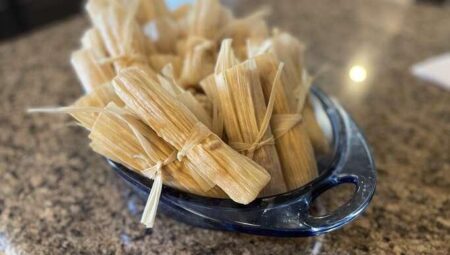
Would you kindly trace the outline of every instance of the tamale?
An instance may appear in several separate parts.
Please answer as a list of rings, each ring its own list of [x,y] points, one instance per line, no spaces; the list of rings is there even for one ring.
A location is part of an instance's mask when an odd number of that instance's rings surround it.
[[[81,49],[72,53],[71,58],[71,63],[74,68],[77,75],[85,91],[88,92],[95,88],[105,83],[110,82],[115,75],[115,72],[109,64],[102,64],[97,61],[95,57],[92,49]]]
[[[270,195],[282,193],[287,190],[276,149],[273,143],[273,136],[269,125],[271,115],[267,113],[267,109],[263,93],[259,79],[259,75],[254,60],[250,59],[238,65],[233,66],[218,74],[214,74],[219,104],[219,111],[223,114],[225,130],[231,146],[252,159],[267,170],[271,176],[271,180],[264,190],[262,195]],[[232,56],[227,56],[222,52],[227,52],[231,55],[232,53],[230,40],[225,40],[221,48],[220,56],[228,59],[228,62],[233,63]]]
[[[98,30],[109,53],[109,57],[102,62],[113,62],[115,67],[116,71],[129,66],[147,64],[146,50],[147,44],[144,34],[135,19],[135,14],[133,10],[126,9],[120,2],[105,0],[89,0],[86,6],[88,12],[94,26]]]
[[[317,167],[313,149],[306,129],[301,117],[296,110],[294,105],[288,103],[286,87],[284,84],[275,87],[277,91],[272,91],[273,83],[278,72],[278,67],[279,63],[273,55],[269,54],[263,54],[254,58],[261,77],[261,82],[266,99],[275,92],[274,109],[274,114],[271,123],[276,139],[275,141],[279,157],[282,165],[286,183],[290,190],[297,188],[307,183],[317,176]],[[281,78],[276,82],[284,82],[283,76],[287,72],[281,72]]]
[[[233,200],[239,203],[246,204],[254,200],[258,194],[270,180],[270,175],[260,166],[248,158],[238,153],[227,145],[202,124],[184,105],[179,102],[143,71],[137,67],[132,67],[121,71],[117,77],[112,81],[116,92],[129,108],[135,113],[161,137],[178,150],[177,158],[181,159],[186,157],[208,178],[219,187]]]
[[[206,180],[194,170],[194,165],[186,159],[180,162],[176,160],[174,148],[169,145],[156,135],[156,133],[134,116],[119,108],[113,104],[109,104],[98,116],[90,132],[91,146],[96,152],[105,156],[145,175],[145,170],[155,165],[160,161],[163,162],[173,154],[173,159],[163,166],[163,182],[167,185],[199,195],[220,195],[215,188],[211,191],[216,193],[207,192],[213,188],[213,183]]]

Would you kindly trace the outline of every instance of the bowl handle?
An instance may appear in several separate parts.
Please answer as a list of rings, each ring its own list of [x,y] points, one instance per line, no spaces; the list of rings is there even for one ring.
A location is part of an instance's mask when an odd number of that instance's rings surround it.
[[[317,185],[312,188],[310,199],[310,203],[324,192],[329,189],[345,183],[351,183],[356,186],[355,192],[350,200],[329,214],[322,216],[314,216],[310,214],[309,210],[305,210],[301,217],[304,224],[312,228],[316,234],[328,232],[337,228],[352,220],[365,210],[374,194],[376,186],[376,173],[373,160],[366,155],[370,155],[370,150],[360,130],[343,109],[335,102],[337,109],[342,117],[344,126],[346,130],[347,137],[341,140],[346,144],[340,148],[346,148],[340,153],[344,153],[340,161],[334,167],[333,174],[323,180]]]

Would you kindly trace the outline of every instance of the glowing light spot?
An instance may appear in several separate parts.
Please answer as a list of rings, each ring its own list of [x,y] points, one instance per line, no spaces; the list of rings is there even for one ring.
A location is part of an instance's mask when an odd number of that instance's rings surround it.
[[[349,71],[349,76],[352,81],[357,82],[363,82],[367,77],[367,73],[366,69],[362,66],[358,65],[354,65],[356,66],[352,66]]]

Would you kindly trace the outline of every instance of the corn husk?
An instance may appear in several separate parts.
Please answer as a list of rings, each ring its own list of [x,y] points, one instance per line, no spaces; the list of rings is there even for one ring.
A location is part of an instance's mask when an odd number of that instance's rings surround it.
[[[147,176],[145,170],[154,166],[159,162],[163,162],[171,156],[175,152],[174,148],[169,145],[156,135],[156,133],[143,123],[135,116],[118,107],[113,104],[109,104],[104,111],[100,113],[90,133],[91,145],[95,151]],[[218,196],[214,189],[212,195],[210,191],[214,185],[203,177],[197,174],[194,169],[194,165],[187,160],[177,161],[173,155],[173,159],[164,164],[162,174],[164,184],[199,195],[211,195]]]
[[[89,49],[92,51],[94,55],[96,60],[101,60],[108,57],[108,53],[98,30],[94,28],[89,28],[91,29],[86,30],[81,39],[82,48]]]
[[[183,60],[183,63],[179,79],[179,83],[186,88],[196,86],[200,81],[213,72],[214,68],[214,59],[215,59],[213,51],[215,47],[214,43],[212,41],[204,40],[198,40],[198,44],[190,46],[190,50],[186,54]]]
[[[171,15],[166,5],[164,0],[122,0],[124,5],[125,6],[129,6],[129,8],[136,8],[136,19],[138,23],[144,25],[159,17]]]
[[[247,49],[246,45],[248,40],[256,40],[261,41],[268,37],[269,31],[265,19],[269,13],[269,9],[262,9],[255,12],[246,17],[239,19],[235,19],[229,22],[223,30],[221,34],[221,38],[231,38],[233,41],[233,48],[239,58],[243,59],[247,59]]]
[[[177,158],[181,159],[186,157],[209,179],[218,186],[233,200],[239,203],[246,204],[253,201],[270,179],[270,175],[260,166],[248,158],[233,150],[209,130],[182,104],[173,97],[156,82],[151,79],[148,75],[137,67],[133,67],[122,71],[113,81],[115,91],[130,109],[135,113],[161,137],[178,150]]]
[[[168,65],[161,71],[164,76],[158,76],[158,80],[162,87],[163,87],[173,96],[180,102],[186,106],[198,119],[201,122],[207,126],[210,130],[212,126],[212,119],[208,113],[190,91],[184,89],[180,86],[178,84],[174,77],[173,73],[173,69],[172,65]]]
[[[89,49],[80,49],[71,54],[71,63],[82,85],[84,90],[87,92],[91,91],[95,88],[105,83],[110,82],[115,75],[115,72],[109,64],[102,64],[98,62],[94,54],[93,50]]]
[[[192,7],[191,11],[188,15],[188,35],[191,36],[203,38],[211,40],[216,40],[220,35],[222,29],[232,18],[231,12],[227,9],[223,8],[218,0],[197,0]]]
[[[214,74],[219,104],[219,111],[223,114],[225,130],[231,146],[252,159],[267,170],[271,176],[271,181],[265,189],[262,195],[270,195],[282,193],[287,190],[277,153],[274,145],[272,133],[269,125],[271,115],[270,108],[268,113],[256,66],[256,64],[253,60],[249,60],[241,64],[233,66],[218,74]],[[225,40],[218,55],[228,60],[222,61],[219,57],[218,62],[225,62],[223,65],[218,65],[218,68],[225,68],[237,62],[233,58],[231,52],[231,40]],[[226,56],[223,52],[229,52],[230,56]]]
[[[88,12],[94,26],[100,33],[109,55],[108,59],[103,60],[104,63],[113,63],[117,72],[126,67],[136,65],[143,65],[147,64],[147,56],[146,52],[148,48],[148,43],[146,40],[143,32],[135,19],[137,8],[125,8],[120,2],[105,0],[89,0],[86,6]]]
[[[307,132],[313,146],[316,155],[320,155],[327,154],[330,150],[330,146],[327,139],[322,130],[315,116],[313,106],[309,97],[308,96],[303,109],[302,114]]]
[[[176,43],[178,38],[180,34],[180,28],[176,20],[169,16],[164,16],[155,19],[147,23],[144,28],[144,32],[147,37],[152,41],[155,46],[158,53],[163,53],[168,54],[176,52]]]
[[[294,106],[289,104],[286,87],[284,84],[275,87],[276,91],[272,92],[273,82],[277,74],[277,67],[279,63],[273,55],[269,54],[265,54],[256,57],[255,59],[261,78],[261,82],[266,100],[275,92],[274,113],[271,124],[276,138],[276,145],[279,157],[282,165],[286,183],[290,190],[297,188],[307,183],[317,176],[317,167],[313,149],[306,128]],[[277,81],[283,83],[287,80],[287,71],[281,73],[281,79]]]
[[[149,58],[149,63],[153,70],[159,72],[163,69],[162,68],[169,64],[171,64],[173,68],[173,72],[175,77],[178,77],[180,73],[182,62],[182,60],[180,56],[169,54],[152,54]]]
[[[105,107],[108,103],[112,102],[119,106],[124,106],[124,104],[121,100],[115,93],[113,88],[111,84],[108,83],[96,88],[87,94],[78,99],[73,105],[74,109],[80,108],[80,111],[69,111],[72,117],[74,117],[80,124],[80,125],[89,130],[91,129],[98,115],[98,112],[83,111],[82,109],[89,107],[101,109]]]

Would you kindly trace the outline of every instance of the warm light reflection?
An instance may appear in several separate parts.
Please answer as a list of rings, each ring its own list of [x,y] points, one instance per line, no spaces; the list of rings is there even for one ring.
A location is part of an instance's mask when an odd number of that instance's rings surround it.
[[[366,69],[362,66],[358,65],[355,65],[351,67],[349,71],[349,76],[352,81],[357,82],[361,82],[365,81],[367,77],[367,73]]]

